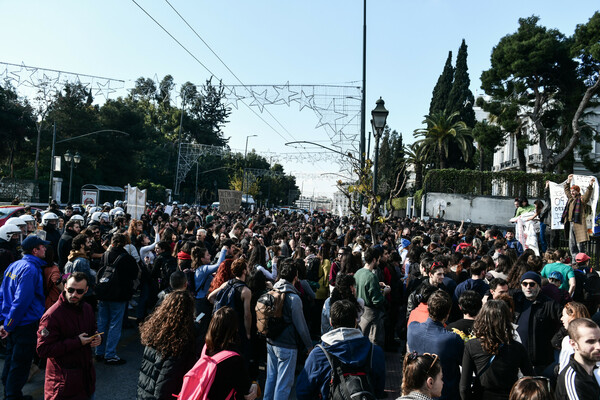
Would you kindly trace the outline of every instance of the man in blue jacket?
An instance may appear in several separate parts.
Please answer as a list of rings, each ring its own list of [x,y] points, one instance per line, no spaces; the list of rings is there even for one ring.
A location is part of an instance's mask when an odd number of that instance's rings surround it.
[[[443,290],[439,290],[431,295],[427,303],[428,307],[429,317],[424,323],[413,322],[408,326],[407,335],[407,345],[409,351],[415,351],[419,354],[429,353],[438,355],[442,365],[444,385],[440,399],[445,400],[456,400],[460,398],[459,392],[460,366],[463,357],[464,343],[460,336],[446,330],[443,324],[448,318],[452,305],[452,301],[449,295]]]
[[[333,329],[321,336],[322,343],[327,352],[355,371],[364,373],[368,372],[372,393],[378,398],[385,398],[385,357],[383,351],[379,346],[371,345],[369,340],[357,327],[357,307],[348,300],[339,300],[332,305],[330,319]],[[310,400],[318,398],[328,399],[330,389],[330,381],[332,374],[331,366],[325,354],[321,348],[315,347],[306,360],[304,367],[298,378],[296,386],[296,399],[301,400]]]
[[[47,246],[51,242],[44,241],[36,236],[29,236],[21,243],[24,255],[22,259],[13,263],[7,268],[0,290],[0,318],[3,322],[0,328],[0,337],[7,340],[7,353],[2,374],[2,380],[5,400],[24,399],[30,399],[30,396],[23,396],[22,389],[28,378],[31,365],[36,347],[38,323],[45,310],[45,298],[43,287],[42,266],[47,264],[44,260]]]

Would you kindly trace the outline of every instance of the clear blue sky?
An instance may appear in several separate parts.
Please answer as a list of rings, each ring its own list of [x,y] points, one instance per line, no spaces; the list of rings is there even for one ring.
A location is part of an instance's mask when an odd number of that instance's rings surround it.
[[[423,116],[428,110],[432,90],[441,72],[449,50],[455,55],[463,37],[468,45],[468,63],[472,90],[477,97],[481,71],[489,68],[490,53],[501,37],[516,31],[519,17],[538,15],[543,25],[571,35],[577,23],[585,23],[600,6],[597,0],[561,1],[524,1],[424,0],[418,1],[381,0],[367,2],[367,112],[374,108],[376,99],[383,97],[390,112],[388,122],[390,127],[402,133],[406,144],[412,142],[412,131],[420,127]],[[312,84],[360,82],[362,75],[362,22],[363,2],[358,0],[268,0],[220,2],[169,0],[245,84]],[[178,84],[189,80],[200,85],[211,75],[176,44],[130,0],[104,0],[18,1],[0,0],[2,19],[0,26],[0,61],[123,79],[128,89],[139,76],[150,77],[172,74]],[[305,109],[299,112],[298,107],[274,106],[268,109],[285,128],[286,132],[267,115],[261,115],[278,130],[280,136],[246,108],[233,109],[225,134],[234,149],[243,149],[247,135],[260,135],[249,140],[249,148],[257,151],[286,152],[294,151],[283,145],[291,137],[300,140],[327,140],[324,129],[314,129],[318,122],[313,113]],[[163,0],[138,0],[139,4],[159,21],[218,77],[228,84],[237,84],[236,80]],[[297,181],[307,195],[333,193],[334,180],[313,179],[306,174]],[[304,164],[283,162],[285,170],[316,174],[338,171],[334,162],[318,162]]]

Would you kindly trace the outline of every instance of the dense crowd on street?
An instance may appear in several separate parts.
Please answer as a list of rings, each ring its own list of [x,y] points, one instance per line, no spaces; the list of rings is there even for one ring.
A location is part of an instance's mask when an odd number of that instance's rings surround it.
[[[258,209],[229,212],[177,204],[149,204],[139,218],[133,218],[121,200],[98,207],[68,206],[63,210],[54,202],[44,213],[26,211],[0,228],[0,267],[2,271],[0,331],[5,359],[2,380],[5,400],[27,399],[22,390],[31,373],[38,368],[45,371],[45,399],[94,399],[96,384],[95,367],[98,362],[116,368],[127,362],[117,352],[124,324],[137,324],[144,349],[137,386],[137,399],[207,398],[212,399],[288,399],[293,391],[297,399],[344,398],[358,392],[362,399],[387,398],[385,352],[403,353],[402,399],[600,399],[600,374],[596,366],[600,359],[600,278],[586,253],[587,232],[580,232],[587,210],[578,188],[569,186],[570,179],[564,186],[569,200],[563,219],[573,239],[567,251],[549,246],[539,255],[515,240],[513,230],[454,222],[393,217],[371,224],[365,218],[336,216],[328,213]],[[534,218],[544,222],[544,202],[534,207],[517,200],[515,213],[534,211]]]

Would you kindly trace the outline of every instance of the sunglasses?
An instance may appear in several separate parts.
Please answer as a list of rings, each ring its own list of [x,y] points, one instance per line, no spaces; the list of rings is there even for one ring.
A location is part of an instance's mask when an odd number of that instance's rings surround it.
[[[77,289],[70,287],[65,289],[67,290],[67,292],[71,294],[74,294],[72,293],[76,292],[81,295],[85,293],[85,289]]]
[[[534,287],[538,284],[535,282],[527,282],[523,281],[525,282],[521,282],[521,285],[524,287]]]

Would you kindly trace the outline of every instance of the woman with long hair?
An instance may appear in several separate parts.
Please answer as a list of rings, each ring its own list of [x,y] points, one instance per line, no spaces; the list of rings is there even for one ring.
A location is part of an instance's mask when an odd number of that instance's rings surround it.
[[[437,355],[426,353],[420,355],[415,352],[405,354],[403,365],[402,392],[403,396],[396,400],[428,400],[440,397],[442,392],[443,384],[443,377],[441,363]]]
[[[246,367],[246,363],[241,355],[237,354],[228,358],[217,364],[217,368],[213,383],[208,394],[207,398],[212,399],[220,399],[253,400],[256,396],[257,386],[250,381]],[[206,337],[205,344],[202,354],[212,357],[222,351],[236,351],[238,346],[238,319],[234,310],[226,306],[216,311],[211,320]],[[233,398],[229,396],[233,393]]]
[[[140,330],[141,343],[145,346],[137,387],[137,399],[169,400],[173,398],[172,394],[180,391],[185,373],[193,366],[197,358],[196,338],[194,322],[194,300],[187,291],[176,291],[167,295],[165,299],[152,315],[141,325]]]
[[[512,385],[517,381],[519,370],[525,375],[533,375],[533,369],[526,350],[522,344],[513,340],[513,329],[511,323],[511,313],[506,303],[499,300],[488,300],[477,315],[473,328],[474,339],[469,340],[465,345],[460,386],[460,393],[463,400],[471,399],[494,400],[508,400]],[[472,378],[475,373],[474,383]]]
[[[568,365],[570,357],[575,352],[569,342],[570,338],[567,331],[570,322],[578,318],[590,318],[590,316],[587,307],[583,304],[576,302],[569,302],[563,307],[561,321],[563,326],[557,335],[564,334],[560,346],[559,365],[558,374]]]

